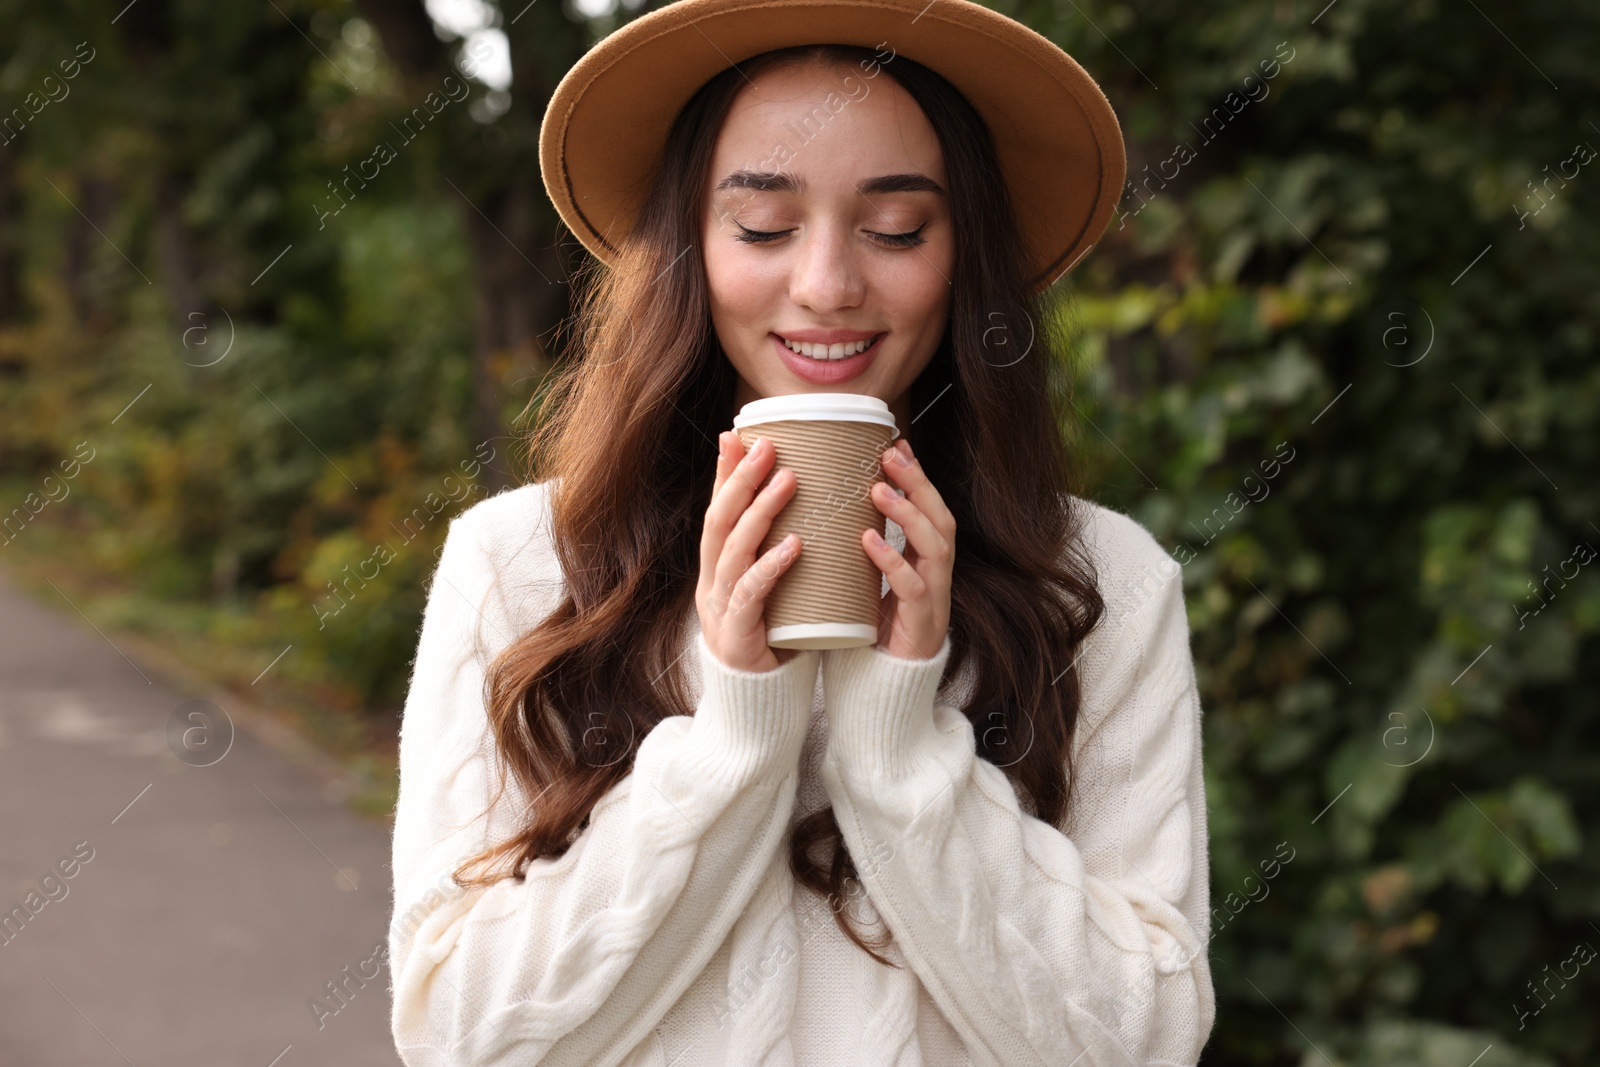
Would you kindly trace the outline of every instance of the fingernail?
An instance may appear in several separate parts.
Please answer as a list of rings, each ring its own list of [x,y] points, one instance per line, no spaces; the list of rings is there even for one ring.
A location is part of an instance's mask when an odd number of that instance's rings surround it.
[[[879,548],[886,547],[886,543],[883,537],[874,530],[868,530],[869,539],[874,546]]]

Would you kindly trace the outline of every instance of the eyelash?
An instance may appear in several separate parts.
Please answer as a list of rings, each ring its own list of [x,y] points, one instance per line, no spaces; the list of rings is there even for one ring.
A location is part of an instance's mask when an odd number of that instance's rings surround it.
[[[920,235],[927,225],[926,221],[914,230],[897,234],[884,234],[873,231],[867,231],[870,235],[882,239],[890,245],[900,247],[912,247],[925,242]],[[736,240],[754,244],[768,243],[792,231],[759,231],[750,229],[735,221],[741,232],[734,236]]]

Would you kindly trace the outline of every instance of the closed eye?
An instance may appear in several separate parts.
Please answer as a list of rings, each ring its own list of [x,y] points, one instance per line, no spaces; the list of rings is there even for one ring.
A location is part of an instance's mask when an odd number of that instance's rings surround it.
[[[914,230],[903,233],[889,234],[878,233],[874,231],[866,231],[871,235],[882,240],[887,243],[902,247],[908,247],[924,243],[925,239],[920,236],[922,232],[926,227],[927,223],[925,222]]]
[[[777,239],[792,231],[787,230],[781,231],[762,231],[752,230],[735,221],[735,224],[739,227],[740,233],[736,235],[735,239],[748,243],[766,243]]]
[[[888,234],[872,231],[864,231],[886,244],[898,247],[910,247],[924,243],[925,239],[920,236],[928,223],[924,223],[913,230],[908,232]],[[750,229],[735,221],[740,231],[734,238],[747,243],[770,243],[794,231],[791,230],[771,231],[760,231]]]

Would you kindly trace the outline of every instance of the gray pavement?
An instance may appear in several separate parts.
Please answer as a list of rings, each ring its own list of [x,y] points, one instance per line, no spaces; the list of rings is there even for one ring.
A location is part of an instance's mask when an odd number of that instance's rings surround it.
[[[388,967],[380,956],[391,903],[388,824],[348,812],[335,782],[263,742],[226,698],[217,700],[237,727],[225,755],[203,743],[226,733],[193,733],[187,763],[169,747],[168,724],[176,708],[196,696],[121,653],[63,600],[34,602],[0,568],[0,1065],[7,1067],[215,1067],[280,1067],[398,1065],[388,1027]]]

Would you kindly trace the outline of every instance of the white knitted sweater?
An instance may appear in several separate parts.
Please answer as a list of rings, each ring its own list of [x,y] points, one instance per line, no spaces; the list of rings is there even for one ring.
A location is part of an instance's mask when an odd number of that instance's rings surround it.
[[[661,721],[639,744],[632,772],[595,806],[588,827],[562,858],[532,863],[526,881],[462,891],[449,876],[461,860],[512,835],[532,802],[512,778],[488,818],[480,818],[499,784],[482,692],[485,665],[515,635],[530,629],[560,602],[563,579],[550,542],[547,486],[541,482],[483,500],[453,520],[429,594],[400,737],[400,782],[393,841],[394,911],[389,933],[393,1038],[406,1065],[581,1067],[885,1067],[1195,1065],[1216,1013],[1208,961],[1208,864],[1199,707],[1179,565],[1131,518],[1087,501],[1085,535],[1108,613],[1079,649],[1082,706],[1072,745],[1078,780],[1064,824],[1051,827],[1024,810],[1003,771],[975,755],[975,728],[957,708],[972,679],[969,667],[939,691],[949,640],[931,660],[905,660],[871,648],[803,652],[764,674],[727,668],[708,651],[695,618],[685,626],[684,665],[697,710]],[[860,874],[848,904],[869,933],[893,930],[886,969],[843,937],[824,900],[791,878],[786,837],[794,820],[831,802]],[[903,548],[904,532],[889,520],[889,542]]]

